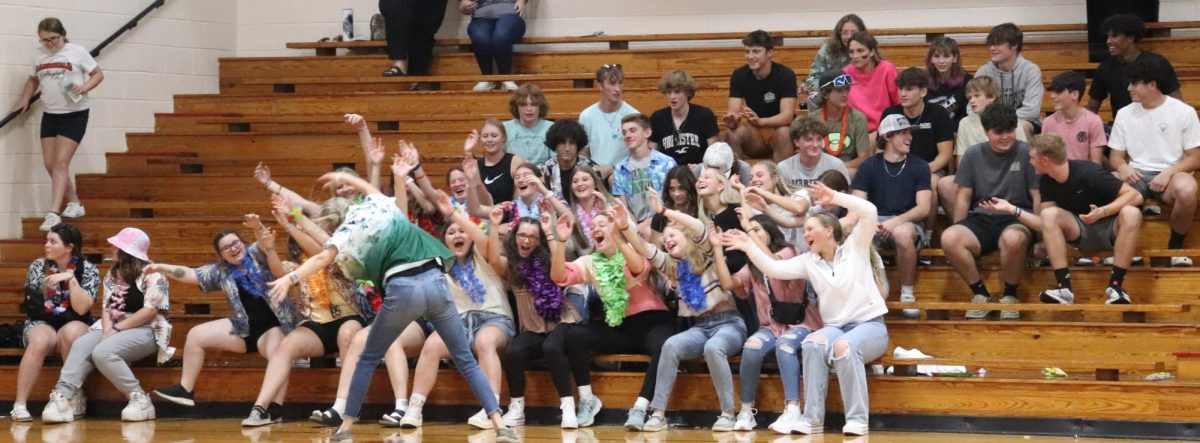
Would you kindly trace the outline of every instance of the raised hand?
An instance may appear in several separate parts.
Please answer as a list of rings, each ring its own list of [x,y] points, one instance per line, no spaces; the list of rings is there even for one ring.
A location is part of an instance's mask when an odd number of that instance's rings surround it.
[[[349,124],[353,126],[360,131],[368,130],[367,120],[359,114],[349,113],[344,115],[345,123]]]
[[[478,163],[473,156],[468,153],[464,158],[461,165],[465,175],[472,180],[478,180],[479,174]]]
[[[256,231],[262,230],[266,227],[262,223],[259,216],[253,213],[249,213],[244,215],[243,220],[244,220],[243,225],[247,228]]]
[[[503,221],[506,212],[506,208],[502,204],[493,206],[489,214],[489,221],[491,227],[496,227],[500,225]]]
[[[564,241],[572,235],[573,225],[573,217],[559,217],[556,223],[555,228],[557,238]]]
[[[442,214],[451,214],[455,208],[449,196],[443,190],[436,190],[435,201],[439,211]]]
[[[707,237],[711,245],[716,248],[722,248],[722,232],[720,228],[714,223],[707,226]]]
[[[271,172],[269,168],[265,163],[259,162],[255,168],[253,176],[259,183],[265,187],[270,185],[271,180]]]
[[[628,209],[622,204],[618,202],[612,208],[613,225],[622,231],[628,229],[629,221]]]
[[[661,197],[657,191],[651,187],[647,187],[646,195],[646,199],[652,210],[656,214],[663,212],[663,205]]]
[[[822,206],[831,205],[835,194],[837,193],[821,182],[814,182],[809,188],[809,194],[815,204]]]
[[[740,230],[735,229],[729,230],[721,234],[721,243],[726,249],[739,250],[744,251],[750,240],[748,235]]]
[[[289,198],[281,194],[273,194],[271,198],[271,202],[273,210],[282,212],[285,214],[289,214],[292,210],[292,204]]]
[[[478,145],[479,139],[479,131],[474,129],[473,129],[469,135],[466,138],[464,142],[464,153],[469,156],[472,155],[474,148]]]
[[[381,164],[385,156],[385,148],[381,138],[375,137],[368,149],[367,155],[367,159],[370,164],[376,165]]]

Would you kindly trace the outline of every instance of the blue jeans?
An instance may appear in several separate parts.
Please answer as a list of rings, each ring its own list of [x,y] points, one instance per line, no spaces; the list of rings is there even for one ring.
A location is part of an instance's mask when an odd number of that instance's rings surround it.
[[[760,378],[762,362],[769,356],[774,355],[779,367],[785,394],[785,401],[800,401],[800,358],[796,351],[800,349],[802,341],[812,332],[807,328],[797,326],[785,332],[782,336],[776,337],[771,329],[764,327],[751,336],[746,342],[743,348],[739,373],[741,402],[746,403],[754,403]]]
[[[372,377],[386,350],[409,324],[422,316],[431,323],[446,345],[456,366],[483,407],[489,414],[500,411],[493,391],[472,353],[463,323],[453,303],[446,278],[440,270],[432,269],[417,275],[402,277],[394,277],[387,281],[382,307],[374,320],[364,348],[352,377],[344,416],[357,418]]]
[[[526,30],[526,24],[523,18],[514,13],[502,16],[494,19],[478,18],[472,18],[467,30],[471,43],[473,51],[482,74],[489,75],[494,73],[503,74],[513,74],[513,45],[522,38]],[[493,72],[493,61],[497,70]]]
[[[828,387],[830,366],[836,371],[842,398],[846,423],[857,423],[865,426],[868,422],[869,402],[864,363],[875,360],[884,354],[889,340],[887,328],[881,316],[868,321],[841,327],[827,326],[809,335],[802,344],[802,353],[804,377],[804,419],[811,424],[819,425],[824,423],[825,405]],[[848,351],[840,356],[834,355],[837,344],[844,341]]]
[[[657,382],[651,403],[651,407],[656,410],[665,410],[678,374],[679,361],[699,357],[703,355],[714,384],[722,411],[734,409],[733,385],[732,376],[728,358],[736,355],[746,339],[746,330],[744,321],[736,309],[702,316],[697,318],[694,326],[669,338],[663,345],[659,361],[656,378]]]

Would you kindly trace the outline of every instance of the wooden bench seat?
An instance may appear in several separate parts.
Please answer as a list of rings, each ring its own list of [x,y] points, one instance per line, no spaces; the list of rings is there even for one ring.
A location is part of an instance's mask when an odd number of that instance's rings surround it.
[[[1115,381],[1123,377],[1128,380],[1137,380],[1147,374],[1165,371],[1165,364],[1161,361],[1137,362],[1119,362],[1076,360],[1039,360],[1017,359],[992,360],[931,358],[927,359],[913,358],[896,358],[885,356],[871,363],[894,367],[893,376],[917,376],[918,366],[929,365],[964,366],[968,373],[979,375],[979,369],[986,369],[985,377],[1039,376],[1042,368],[1057,367],[1068,373],[1071,379],[1087,379],[1107,381]]]
[[[1071,304],[1020,303],[1016,304],[986,304],[987,309],[1029,312],[1057,312],[1120,313],[1124,322],[1142,323],[1146,322],[1146,313],[1189,313],[1191,305],[1185,304]],[[888,302],[887,306],[894,314],[903,309],[916,309],[923,312],[927,320],[950,320],[950,312],[961,312],[980,308],[983,305],[967,302],[931,302],[919,301],[910,303]]]

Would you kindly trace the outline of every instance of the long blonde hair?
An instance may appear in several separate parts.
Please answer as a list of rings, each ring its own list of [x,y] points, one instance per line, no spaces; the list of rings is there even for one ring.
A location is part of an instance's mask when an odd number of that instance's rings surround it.
[[[775,185],[771,190],[774,194],[782,196],[789,196],[796,192],[801,190],[799,187],[795,186],[783,178],[779,170],[778,164],[770,160],[763,160],[756,163],[755,166],[763,166],[771,177],[775,181]]]
[[[876,246],[872,243],[869,252],[873,277],[881,293],[880,295],[885,297],[889,290],[889,285],[883,265],[882,259],[878,253]],[[840,246],[843,243],[845,234],[839,219],[832,214],[825,212],[821,212],[808,217],[815,219],[824,227],[832,229],[835,242]]]
[[[725,205],[740,204],[742,203],[741,195],[737,190],[733,188],[728,179],[724,174],[713,168],[705,167],[702,171],[700,175],[711,172],[713,176],[717,178],[718,182],[723,186],[720,196],[720,202]],[[708,214],[704,202],[700,201],[698,205],[698,212],[700,220],[711,220],[712,215]]]
[[[664,230],[671,229],[677,230],[687,241],[685,256],[675,260],[687,260],[693,274],[702,275],[705,269],[705,254],[694,240],[692,236],[688,235],[680,225],[672,221],[668,223]],[[678,270],[677,266],[671,266],[664,270],[663,276],[669,280],[678,282]]]

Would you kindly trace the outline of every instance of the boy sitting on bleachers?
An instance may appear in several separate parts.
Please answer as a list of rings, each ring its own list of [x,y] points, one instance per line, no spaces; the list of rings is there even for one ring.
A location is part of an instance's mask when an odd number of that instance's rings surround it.
[[[1102,160],[1107,139],[1101,118],[1093,112],[1081,106],[1080,102],[1086,86],[1086,79],[1083,74],[1075,71],[1068,71],[1055,75],[1048,87],[1056,112],[1044,119],[1043,133],[1059,135],[1066,145],[1067,158],[1071,160],[1083,160],[1090,161],[1098,165],[1103,165]]]
[[[794,149],[789,136],[789,126],[794,118],[797,96],[797,81],[794,71],[788,67],[772,60],[774,44],[770,35],[761,29],[748,34],[742,42],[745,47],[745,59],[747,64],[736,69],[731,76],[728,111],[722,118],[728,130],[727,141],[739,157],[761,157],[773,152],[774,160],[778,162],[792,155]],[[759,129],[771,130],[771,135],[765,144]]]
[[[1107,36],[1106,45],[1110,57],[1099,64],[1096,70],[1089,93],[1087,108],[1097,114],[1103,101],[1111,96],[1111,111],[1114,118],[1120,110],[1132,102],[1128,88],[1129,83],[1125,75],[1129,67],[1135,62],[1146,61],[1153,62],[1159,74],[1158,88],[1165,94],[1178,99],[1182,99],[1180,82],[1175,71],[1167,59],[1161,55],[1140,49],[1138,44],[1147,31],[1139,16],[1128,14],[1110,16],[1100,26],[1101,32]]]
[[[606,64],[597,70],[595,78],[595,86],[600,93],[600,100],[581,111],[578,122],[585,127],[588,137],[587,152],[582,153],[597,164],[605,166],[615,166],[630,155],[622,138],[621,121],[627,115],[640,112],[623,100],[624,74],[620,64]]]

